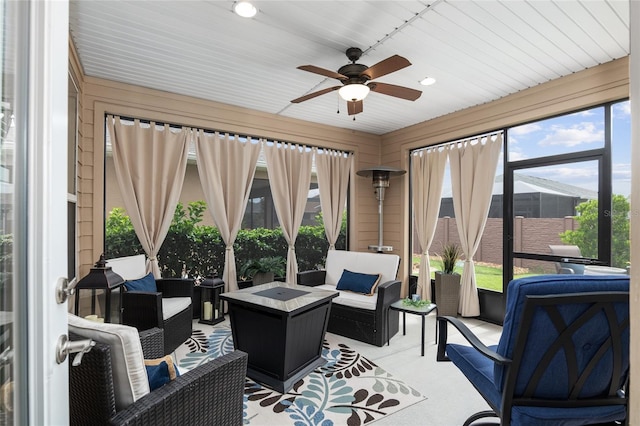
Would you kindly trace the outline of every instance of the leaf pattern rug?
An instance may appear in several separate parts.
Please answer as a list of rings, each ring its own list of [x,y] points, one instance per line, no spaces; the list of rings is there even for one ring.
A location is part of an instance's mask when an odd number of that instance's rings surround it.
[[[425,399],[419,392],[392,376],[374,363],[339,341],[339,337],[328,333],[325,337],[322,355],[328,362],[297,382],[288,393],[283,394],[262,386],[250,379],[245,378],[244,415],[244,424],[258,426],[276,425],[281,426],[289,425],[300,426],[363,425],[384,417]],[[231,332],[228,323],[211,327],[200,324],[193,330],[191,338],[176,349],[175,356],[180,370],[184,372],[217,357],[234,350]]]

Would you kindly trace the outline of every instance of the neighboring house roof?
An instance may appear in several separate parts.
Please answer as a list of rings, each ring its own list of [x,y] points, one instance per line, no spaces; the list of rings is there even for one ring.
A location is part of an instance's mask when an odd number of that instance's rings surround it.
[[[598,192],[592,190],[544,178],[517,173],[514,173],[514,193],[518,194],[529,193],[539,193],[552,194],[569,197],[575,197],[583,199],[598,199]],[[500,174],[495,177],[492,193],[494,195],[503,193],[503,183],[504,175]],[[442,198],[452,198],[451,187],[443,189]]]

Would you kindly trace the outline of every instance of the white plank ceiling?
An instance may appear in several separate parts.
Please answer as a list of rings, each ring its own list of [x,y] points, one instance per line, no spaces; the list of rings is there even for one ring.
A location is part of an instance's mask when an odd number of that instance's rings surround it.
[[[258,14],[252,19],[241,18],[232,12],[233,1],[154,1],[72,0],[70,4],[70,32],[87,75],[215,101],[308,121],[378,134],[383,134],[459,110],[492,101],[527,88],[625,56],[629,54],[629,0],[498,0],[374,1],[257,1]],[[365,52],[358,62],[370,66],[394,54],[402,55],[411,62],[411,66],[374,80],[422,90],[422,96],[413,102],[371,92],[364,102],[364,111],[353,118],[347,115],[346,104],[335,91],[296,105],[289,102],[293,99],[340,83],[336,80],[296,69],[300,65],[309,64],[335,71],[349,62],[344,53],[348,47],[359,47]],[[429,75],[437,80],[434,86],[421,86],[418,82]]]

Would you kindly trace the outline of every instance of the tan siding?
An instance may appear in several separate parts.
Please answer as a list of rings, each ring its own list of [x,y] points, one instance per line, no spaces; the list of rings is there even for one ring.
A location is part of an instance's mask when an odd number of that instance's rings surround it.
[[[76,209],[77,226],[76,247],[77,276],[81,277],[87,274],[90,268],[97,259],[94,255],[91,245],[93,237],[92,202],[93,175],[92,146],[87,144],[87,136],[93,132],[90,126],[91,119],[86,114],[84,91],[84,76],[77,53],[71,41],[69,41],[69,73],[78,86],[78,142],[76,164],[78,176],[76,186],[76,196],[77,200]]]
[[[350,228],[350,242],[352,250],[366,250],[367,245],[377,241],[377,236],[369,239],[368,230],[377,231],[377,219],[361,224],[358,218],[359,211],[371,211],[377,214],[377,206],[372,193],[370,181],[356,176],[355,171],[378,164],[379,158],[380,136],[310,123],[202,100],[94,78],[87,76],[83,89],[84,104],[83,111],[85,117],[90,117],[85,123],[81,142],[83,163],[80,172],[84,193],[91,191],[91,198],[83,197],[82,218],[90,227],[82,226],[81,240],[81,250],[88,253],[79,259],[87,270],[95,262],[103,247],[102,219],[105,209],[103,200],[104,150],[103,118],[105,113],[110,113],[254,136],[346,150],[354,152],[353,182],[350,201],[353,218]],[[201,194],[201,190],[191,183],[191,177],[187,176],[187,187]],[[115,194],[107,194],[109,200]],[[107,167],[112,167],[111,163],[107,161]]]

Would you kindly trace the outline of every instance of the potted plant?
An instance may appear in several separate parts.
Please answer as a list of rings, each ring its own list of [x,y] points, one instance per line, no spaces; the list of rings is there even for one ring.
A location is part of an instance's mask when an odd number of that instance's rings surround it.
[[[443,246],[442,254],[440,255],[442,267],[442,271],[435,271],[435,301],[437,305],[438,315],[443,316],[457,316],[460,290],[460,274],[454,272],[456,265],[462,254],[461,248],[457,245],[452,243],[448,243]]]
[[[252,279],[254,286],[274,281],[275,277],[280,277],[284,276],[285,270],[285,258],[278,256],[272,257],[265,257],[257,259],[252,259],[243,265],[240,271],[240,275]]]

